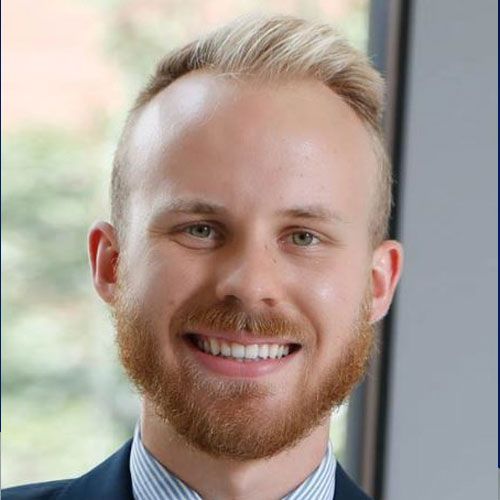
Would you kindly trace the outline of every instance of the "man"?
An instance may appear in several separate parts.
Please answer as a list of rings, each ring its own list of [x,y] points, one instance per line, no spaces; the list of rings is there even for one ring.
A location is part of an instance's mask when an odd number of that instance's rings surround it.
[[[89,252],[95,289],[114,312],[121,362],[143,397],[141,418],[133,439],[107,461],[80,478],[5,490],[5,498],[115,499],[327,499],[344,500],[367,498],[346,475],[334,457],[328,440],[331,409],[339,405],[363,376],[374,342],[373,325],[387,313],[403,265],[401,244],[385,239],[391,202],[391,175],[380,132],[382,82],[365,58],[328,27],[285,16],[242,18],[166,56],[132,108],[116,153],[112,182],[112,224],[98,221],[89,232]]]

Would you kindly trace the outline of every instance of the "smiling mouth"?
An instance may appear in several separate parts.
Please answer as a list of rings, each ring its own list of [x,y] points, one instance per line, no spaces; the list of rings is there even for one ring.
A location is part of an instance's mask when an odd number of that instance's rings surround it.
[[[195,348],[204,353],[214,357],[243,362],[257,362],[265,360],[275,360],[287,357],[299,350],[301,348],[300,344],[290,343],[267,343],[243,344],[218,338],[210,337],[193,333],[186,333],[186,338]]]

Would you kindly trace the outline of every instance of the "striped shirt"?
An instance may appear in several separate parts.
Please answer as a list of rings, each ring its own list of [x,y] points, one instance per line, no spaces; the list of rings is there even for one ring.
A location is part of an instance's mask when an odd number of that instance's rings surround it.
[[[135,429],[130,458],[130,469],[133,493],[135,500],[200,500],[203,498],[180,479],[160,464],[144,446],[141,440],[139,423]],[[285,496],[282,500],[332,500],[334,495],[336,461],[332,448],[331,442],[328,442],[327,451],[319,466],[294,490]]]

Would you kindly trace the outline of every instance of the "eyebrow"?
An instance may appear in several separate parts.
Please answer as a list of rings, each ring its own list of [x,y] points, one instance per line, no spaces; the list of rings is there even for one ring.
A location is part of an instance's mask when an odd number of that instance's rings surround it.
[[[322,205],[307,205],[303,206],[296,206],[278,211],[278,215],[294,218],[301,218],[311,220],[316,220],[324,222],[331,222],[348,223],[347,219],[341,214]]]
[[[170,200],[164,205],[163,205],[159,211],[163,214],[168,213],[200,214],[214,215],[228,212],[223,206],[215,203],[209,202],[199,199],[182,199],[178,198]]]
[[[168,201],[159,211],[162,214],[172,213],[212,215],[227,214],[227,209],[222,205],[200,199],[186,199],[177,198]],[[276,214],[282,217],[297,218],[327,222],[346,223],[348,222],[343,215],[322,205],[316,204],[310,205],[302,205],[278,210]]]

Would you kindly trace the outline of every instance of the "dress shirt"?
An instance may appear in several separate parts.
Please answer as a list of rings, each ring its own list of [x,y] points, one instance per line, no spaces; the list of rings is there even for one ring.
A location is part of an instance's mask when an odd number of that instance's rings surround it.
[[[158,461],[143,445],[140,434],[140,426],[138,422],[135,429],[130,458],[130,469],[133,493],[135,500],[203,500],[200,495],[162,465]],[[296,488],[281,500],[332,500],[334,496],[336,461],[330,440],[326,452],[319,466]]]

